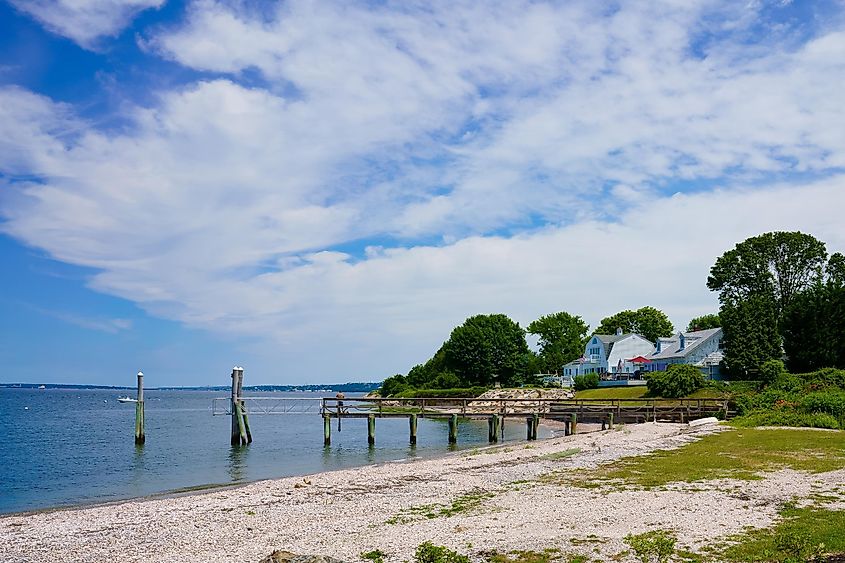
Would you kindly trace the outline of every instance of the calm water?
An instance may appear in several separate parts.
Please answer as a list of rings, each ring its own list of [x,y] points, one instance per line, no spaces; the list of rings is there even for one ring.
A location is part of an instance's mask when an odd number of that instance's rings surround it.
[[[331,447],[323,447],[322,419],[316,414],[249,417],[254,441],[249,447],[234,448],[229,445],[230,417],[211,415],[212,398],[226,396],[225,392],[185,391],[145,391],[146,445],[134,446],[134,403],[120,404],[115,399],[126,392],[110,390],[0,389],[0,394],[0,513],[5,513],[129,498],[209,484],[227,484],[330,470],[414,457],[442,455],[448,451],[446,421],[419,420],[417,447],[408,446],[408,419],[377,419],[376,447],[367,447],[366,419],[345,419],[340,433],[333,420]],[[487,422],[466,422],[459,424],[458,448],[486,446]],[[525,425],[513,422],[506,425],[506,440],[525,440]],[[259,393],[281,397],[319,397],[315,394]]]

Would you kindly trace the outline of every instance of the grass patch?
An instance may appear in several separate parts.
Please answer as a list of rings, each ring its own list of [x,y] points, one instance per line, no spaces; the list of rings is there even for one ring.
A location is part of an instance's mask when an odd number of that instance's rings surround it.
[[[417,506],[402,510],[396,515],[386,521],[387,524],[402,524],[411,522],[420,519],[433,519],[441,517],[451,517],[455,515],[469,512],[477,508],[487,499],[494,497],[496,493],[481,491],[477,491],[458,496],[454,499],[450,505],[439,504],[435,503]]]
[[[386,554],[380,550],[376,549],[368,552],[363,552],[360,554],[360,558],[366,560],[372,561],[374,563],[383,563],[385,558]]]
[[[644,398],[649,389],[643,384],[642,386],[619,387],[612,387],[589,389],[578,391],[574,394],[576,399],[635,399]]]
[[[772,528],[752,530],[728,539],[735,544],[722,549],[718,560],[737,562],[777,561],[782,562],[794,562],[809,561],[822,554],[840,554],[845,552],[845,511],[835,511],[816,508],[797,508],[790,505],[781,511],[782,521]]]
[[[504,554],[496,552],[485,554],[486,560],[490,563],[549,563],[561,559],[562,556],[558,549],[552,548],[541,551],[529,551],[517,550]]]
[[[577,454],[581,452],[581,448],[572,448],[561,451],[549,454],[543,456],[539,459],[548,460],[559,460],[567,458]]]
[[[845,467],[845,432],[790,429],[743,429],[726,431],[706,436],[699,440],[674,450],[661,450],[645,455],[626,458],[598,468],[588,477],[579,476],[573,477],[556,474],[548,475],[543,479],[588,487],[598,487],[605,483],[623,483],[649,488],[661,486],[674,482],[691,482],[723,478],[750,480],[761,478],[759,473],[785,468],[816,473],[831,471]]]

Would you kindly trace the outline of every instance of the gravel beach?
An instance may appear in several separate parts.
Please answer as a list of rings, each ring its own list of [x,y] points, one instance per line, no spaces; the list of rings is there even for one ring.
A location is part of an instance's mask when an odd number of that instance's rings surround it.
[[[362,552],[378,549],[386,553],[388,562],[410,560],[417,545],[428,540],[477,558],[480,552],[557,548],[563,552],[607,559],[625,549],[624,535],[669,527],[677,533],[679,545],[694,548],[717,537],[772,524],[780,503],[845,483],[843,470],[813,476],[783,470],[753,482],[724,480],[667,487],[663,490],[608,491],[535,481],[539,476],[554,471],[586,472],[603,462],[660,449],[677,447],[719,428],[713,425],[691,430],[684,425],[651,423],[534,442],[515,442],[456,453],[437,459],[391,463],[292,478],[263,481],[238,487],[167,498],[142,499],[107,505],[0,517],[0,560],[10,563],[43,561],[64,562],[144,561],[257,562],[275,549],[330,556],[356,562]],[[448,509],[457,498],[471,499],[472,508],[451,513]],[[556,459],[551,454],[577,449],[581,452]]]

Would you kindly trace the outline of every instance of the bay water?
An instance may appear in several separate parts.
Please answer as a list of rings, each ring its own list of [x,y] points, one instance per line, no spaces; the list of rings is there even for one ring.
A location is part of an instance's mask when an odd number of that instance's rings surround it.
[[[408,446],[408,418],[377,419],[376,445],[368,448],[366,419],[343,419],[341,432],[337,432],[337,421],[333,419],[331,445],[323,446],[323,421],[317,413],[249,416],[254,442],[244,447],[230,447],[230,416],[212,416],[212,398],[228,396],[225,391],[145,390],[146,443],[141,447],[134,444],[134,403],[119,403],[116,398],[127,391],[105,390],[0,388],[0,514],[126,499],[210,485],[226,485],[278,477],[300,475],[383,462],[442,455],[456,448],[448,446],[446,420],[419,419],[417,446]],[[462,421],[459,425],[457,449],[487,446],[487,425],[485,421]],[[507,423],[505,441],[525,440],[525,424]],[[245,393],[247,395],[319,399],[324,393]]]

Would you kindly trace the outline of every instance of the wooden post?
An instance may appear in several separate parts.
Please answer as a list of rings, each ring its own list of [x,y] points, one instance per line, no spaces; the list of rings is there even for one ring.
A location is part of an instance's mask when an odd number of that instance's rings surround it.
[[[417,414],[411,414],[409,417],[410,442],[410,445],[417,445]]]
[[[497,415],[491,415],[488,419],[488,440],[490,443],[494,443],[498,441],[498,435],[496,425],[497,427],[496,421]]]
[[[526,421],[527,439],[528,441],[532,440],[532,435],[533,417],[528,416],[530,417],[526,417]]]
[[[498,441],[499,437],[500,419],[499,415],[498,414],[494,414],[493,416],[494,434],[496,436],[496,440],[494,441]]]
[[[452,414],[449,419],[449,430],[448,441],[451,445],[457,443],[457,437],[458,415],[456,414]]]
[[[253,441],[250,428],[247,410],[243,398],[242,391],[244,375],[244,371],[243,367],[238,367],[238,395],[241,414],[243,421],[246,438],[246,442],[250,443]]]
[[[608,421],[609,429],[613,429],[614,421],[614,413],[610,412],[612,413],[609,413],[609,419]]]
[[[242,385],[241,379],[242,369],[236,366],[232,369],[232,392],[231,405],[232,409],[231,442],[232,445],[246,445],[248,441],[239,392]]]
[[[573,413],[572,415],[571,428],[571,434],[576,434],[577,430],[577,414]]]
[[[137,388],[135,420],[135,445],[141,445],[145,443],[144,416],[143,372],[139,371],[137,375]]]
[[[331,422],[329,414],[323,414],[324,428],[324,445],[329,446],[331,442]]]
[[[571,421],[568,417],[564,421],[564,435],[567,436],[571,435]]]
[[[372,447],[375,443],[375,414],[368,414],[368,444]]]
[[[534,413],[532,417],[533,421],[532,430],[532,440],[537,440],[539,423],[539,414],[535,413]]]

